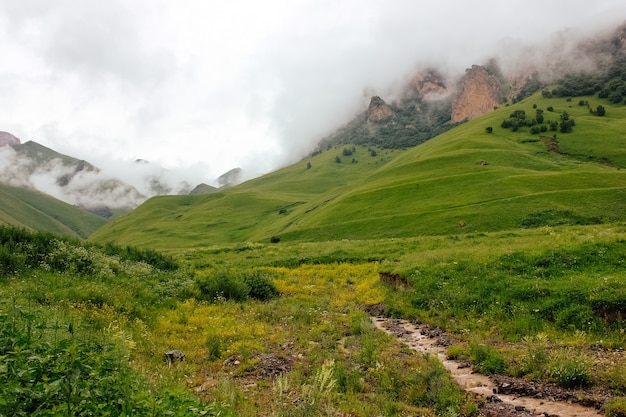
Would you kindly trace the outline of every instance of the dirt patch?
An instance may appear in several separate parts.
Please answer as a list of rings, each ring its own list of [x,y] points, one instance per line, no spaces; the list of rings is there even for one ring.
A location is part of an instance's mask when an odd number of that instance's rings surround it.
[[[409,284],[406,278],[398,274],[386,272],[379,272],[379,277],[380,281],[388,284],[397,289],[409,288]]]
[[[541,136],[541,139],[545,145],[548,151],[553,153],[562,154],[562,153],[559,148],[558,141],[552,137],[545,136]]]
[[[273,379],[280,375],[287,373],[293,368],[294,360],[291,356],[285,355],[278,355],[271,353],[269,354],[258,354],[254,356],[258,361],[254,368],[248,371],[248,375],[258,378]]]

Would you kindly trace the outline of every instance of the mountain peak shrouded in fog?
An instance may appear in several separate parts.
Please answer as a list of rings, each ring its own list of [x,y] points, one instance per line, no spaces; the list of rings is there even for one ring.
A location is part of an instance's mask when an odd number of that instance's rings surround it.
[[[402,97],[401,85],[425,67],[435,70],[428,79],[414,81],[426,101],[447,93],[471,64],[483,65],[490,57],[499,56],[503,72],[534,66],[559,70],[563,66],[546,66],[546,62],[561,62],[561,56],[571,56],[573,40],[613,28],[626,19],[626,11],[621,0],[502,1],[498,0],[429,2],[398,0],[383,3],[375,0],[317,1],[211,2],[196,0],[154,3],[148,0],[99,2],[48,2],[36,0],[5,0],[0,3],[0,53],[11,58],[0,61],[0,110],[5,124],[1,127],[21,138],[31,138],[63,153],[87,160],[102,168],[140,156],[174,172],[184,172],[188,184],[208,183],[232,167],[241,167],[244,173],[262,174],[294,162],[314,149],[317,142],[366,109],[372,96],[379,96],[389,104]],[[560,37],[564,46],[549,50],[550,38]]]
[[[2,131],[0,131],[0,146],[11,145],[16,145],[21,144],[21,143],[20,139],[19,139],[10,133]]]

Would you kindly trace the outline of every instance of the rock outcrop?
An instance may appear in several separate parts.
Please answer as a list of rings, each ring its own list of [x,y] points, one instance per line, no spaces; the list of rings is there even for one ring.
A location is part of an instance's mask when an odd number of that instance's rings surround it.
[[[390,119],[395,118],[395,113],[391,107],[382,99],[378,96],[371,97],[371,99],[367,114],[368,121],[375,122],[381,122],[386,121]]]
[[[218,183],[220,187],[227,186],[233,186],[238,184],[241,182],[242,168],[234,168],[218,177]]]
[[[21,143],[20,139],[9,133],[8,132],[0,131],[0,146],[9,145],[17,145],[21,144]]]
[[[415,75],[409,82],[407,94],[410,98],[424,99],[435,98],[446,95],[448,92],[446,80],[444,79],[443,75],[436,70],[432,69],[427,69],[429,70],[422,71]]]
[[[454,123],[475,118],[491,111],[500,104],[503,94],[501,82],[496,75],[491,74],[486,68],[474,64],[471,68],[466,70],[465,74],[461,81],[459,94],[453,103],[451,119]]]

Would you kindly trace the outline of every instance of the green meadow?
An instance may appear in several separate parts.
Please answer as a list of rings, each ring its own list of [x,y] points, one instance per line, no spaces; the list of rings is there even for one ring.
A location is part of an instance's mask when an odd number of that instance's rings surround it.
[[[106,223],[106,219],[56,199],[37,191],[0,184],[0,224],[12,225],[37,230],[78,238],[86,238],[97,229]]]
[[[544,98],[538,94],[463,124],[412,149],[390,150],[345,144],[335,145],[276,172],[208,195],[156,197],[96,230],[86,242],[10,228],[0,229],[0,415],[57,415],[418,416],[478,416],[484,399],[462,392],[434,355],[417,354],[372,326],[370,315],[408,319],[442,328],[452,337],[448,356],[465,359],[481,372],[522,378],[528,382],[553,384],[600,405],[608,416],[623,416],[626,393],[626,272],[626,179],[624,175],[626,106],[604,103],[606,116],[594,116],[578,99]],[[526,125],[515,131],[500,125],[521,109],[530,120],[541,109],[546,121],[560,120],[564,112],[576,121],[571,133],[547,130],[536,134]],[[185,353],[185,361],[164,362],[163,354],[175,348]],[[592,109],[601,102],[595,97],[583,97]],[[385,283],[383,276],[393,276],[401,285]]]
[[[369,239],[499,231],[541,225],[565,225],[609,223],[623,219],[626,176],[622,168],[626,162],[623,131],[626,110],[623,105],[606,105],[607,114],[601,117],[590,114],[589,109],[565,98],[546,99],[537,94],[517,104],[500,108],[480,118],[466,123],[418,146],[405,150],[377,150],[374,157],[366,147],[338,145],[290,166],[235,187],[204,196],[153,198],[132,213],[108,223],[91,236],[92,241],[151,246],[159,249],[245,242],[268,242],[273,237],[285,241],[319,241],[349,239]],[[558,120],[565,111],[577,122],[571,133],[551,132],[531,134],[529,126],[514,132],[499,126],[513,111],[524,110],[530,119],[538,109],[543,109],[546,122]],[[548,139],[558,145],[556,151],[545,144]],[[355,149],[351,156],[343,157],[343,150]],[[586,98],[591,106],[594,98]]]

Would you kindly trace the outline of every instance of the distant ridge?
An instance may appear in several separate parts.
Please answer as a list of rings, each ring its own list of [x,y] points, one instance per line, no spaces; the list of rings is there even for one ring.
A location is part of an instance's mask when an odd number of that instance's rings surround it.
[[[11,145],[18,145],[21,143],[20,139],[9,133],[4,131],[0,131],[0,146]]]

